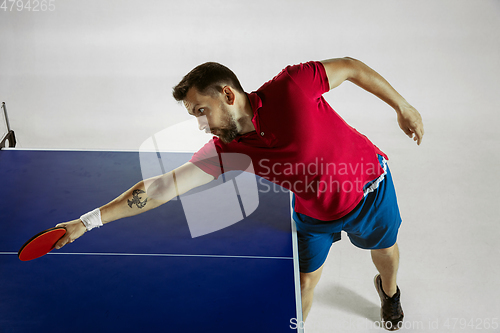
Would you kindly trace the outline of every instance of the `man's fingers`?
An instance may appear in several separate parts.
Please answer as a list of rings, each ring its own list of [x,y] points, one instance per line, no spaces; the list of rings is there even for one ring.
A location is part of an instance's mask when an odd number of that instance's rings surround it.
[[[402,128],[405,134],[410,138],[412,138],[413,134],[413,132],[410,128],[405,126],[405,127]]]
[[[423,135],[422,131],[416,131],[415,135],[416,134],[417,141],[417,145],[421,145],[420,144],[422,140]]]
[[[66,241],[68,237],[67,233],[56,243],[55,248],[58,249],[62,248],[67,242],[68,241]],[[56,227],[65,227],[66,225],[66,223],[60,223],[55,226]]]
[[[63,227],[67,230],[66,231],[65,235],[56,243],[55,248],[59,249],[66,245],[70,243],[72,243],[83,234],[86,230],[85,229],[82,233],[82,226],[84,229],[84,224],[79,220],[74,220],[74,221],[62,223],[57,224],[56,227]]]
[[[414,123],[407,124],[406,126],[402,126],[402,128],[406,135],[410,138],[417,142],[418,146],[421,143],[423,136],[424,133],[422,124],[417,122],[412,122]]]
[[[420,145],[421,142],[424,134],[424,130],[422,124],[417,124],[414,132],[417,140],[417,144]]]
[[[60,240],[56,243],[55,248],[58,249],[59,249],[63,247],[63,246],[67,243],[62,240]]]
[[[75,240],[70,239],[70,237],[66,235],[67,236],[63,236],[56,244],[55,248],[58,249],[62,248],[64,246],[69,243],[71,243]]]

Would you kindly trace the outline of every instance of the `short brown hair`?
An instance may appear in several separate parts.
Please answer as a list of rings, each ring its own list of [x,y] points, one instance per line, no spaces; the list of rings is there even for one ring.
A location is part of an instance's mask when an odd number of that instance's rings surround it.
[[[178,101],[183,101],[186,97],[188,91],[191,87],[195,87],[201,94],[208,95],[215,95],[221,92],[223,85],[228,85],[242,93],[244,92],[242,87],[237,77],[230,69],[225,66],[215,62],[207,62],[196,67],[183,77],[183,79],[173,89],[173,97]]]

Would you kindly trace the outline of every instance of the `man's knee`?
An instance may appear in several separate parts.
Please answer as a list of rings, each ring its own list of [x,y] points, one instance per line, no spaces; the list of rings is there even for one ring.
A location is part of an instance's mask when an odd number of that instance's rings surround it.
[[[394,244],[394,245],[388,248],[380,249],[375,249],[371,250],[372,252],[373,253],[381,255],[390,256],[394,254],[394,253],[397,249],[397,243]]]
[[[320,267],[319,269],[313,272],[309,273],[300,273],[300,277],[301,289],[303,291],[312,291],[318,283],[321,276],[323,267]]]

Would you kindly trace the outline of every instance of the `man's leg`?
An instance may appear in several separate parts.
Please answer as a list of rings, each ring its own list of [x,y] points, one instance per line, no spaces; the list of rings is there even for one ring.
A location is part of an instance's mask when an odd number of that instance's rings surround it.
[[[396,242],[394,246],[385,249],[371,250],[371,254],[373,262],[380,274],[382,283],[382,287],[384,291],[387,296],[392,297],[396,293],[397,289],[397,284],[396,280],[397,276],[397,272],[399,264],[399,250]]]
[[[308,314],[311,308],[314,294],[314,289],[319,281],[322,273],[323,265],[320,268],[313,272],[309,273],[300,273],[301,292],[302,306],[302,311],[303,321],[305,321]]]
[[[401,294],[396,283],[396,278],[399,261],[399,252],[397,244],[389,248],[378,250],[372,250],[372,259],[380,274],[375,277],[374,283],[381,300],[381,317],[383,325],[387,330],[393,331],[402,327],[404,315],[403,310],[401,306],[400,299]]]

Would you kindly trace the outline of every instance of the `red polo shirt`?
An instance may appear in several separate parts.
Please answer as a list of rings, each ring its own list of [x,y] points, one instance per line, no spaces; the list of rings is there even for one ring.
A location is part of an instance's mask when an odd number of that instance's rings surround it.
[[[245,169],[240,160],[224,158],[224,153],[241,153],[251,158],[255,174],[292,191],[296,196],[295,211],[320,220],[332,220],[340,218],[353,210],[363,197],[363,186],[383,173],[377,158],[377,154],[387,157],[363,135],[347,124],[330,106],[321,95],[330,89],[324,66],[319,62],[307,63],[288,67],[256,91],[248,95],[254,114],[252,121],[257,131],[238,136],[232,143],[225,144],[216,136],[196,153],[190,161],[217,179],[223,172],[234,169]],[[222,168],[220,161],[224,161]]]

